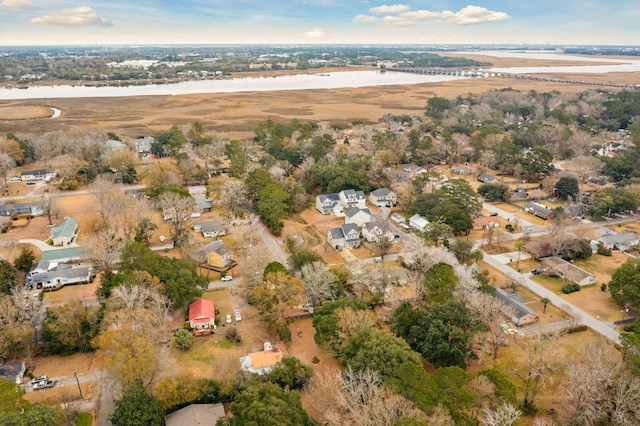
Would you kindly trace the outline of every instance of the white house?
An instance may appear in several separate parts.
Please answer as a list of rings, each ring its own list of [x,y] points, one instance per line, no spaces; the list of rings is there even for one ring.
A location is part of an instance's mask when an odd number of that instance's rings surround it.
[[[350,189],[342,191],[338,194],[342,205],[346,209],[353,207],[366,208],[366,199],[365,195],[363,191],[357,191]]]
[[[601,244],[606,248],[609,249],[616,249],[622,251],[626,251],[631,247],[639,244],[640,240],[637,234],[633,232],[625,232],[621,233],[615,234],[608,233],[594,240],[598,243]]]
[[[334,214],[339,217],[343,215],[344,209],[340,201],[340,198],[338,194],[324,194],[316,196],[316,209],[321,213],[325,215]]]
[[[246,356],[240,357],[240,364],[242,370],[261,375],[269,373],[276,364],[282,360],[284,354],[277,348],[273,348],[269,342],[265,342],[263,351],[254,352]]]
[[[222,222],[218,221],[208,221],[204,222],[194,223],[193,227],[194,231],[202,233],[203,237],[208,238],[214,238],[226,235],[226,231]]]
[[[386,188],[380,188],[373,191],[369,194],[369,201],[374,205],[378,207],[392,207],[396,204],[397,200],[396,193]]]
[[[48,169],[39,169],[37,170],[30,170],[21,172],[21,180],[24,181],[35,181],[33,180],[49,182],[56,174],[56,172],[52,170]]]
[[[149,137],[144,137],[135,139],[134,141],[135,151],[139,154],[145,154],[150,152],[151,151],[151,147],[154,142],[155,141],[153,137],[147,136]]]
[[[353,207],[348,209],[345,213],[345,224],[355,224],[359,229],[365,223],[371,221],[372,214],[368,208],[363,208]]]
[[[363,238],[370,242],[379,242],[382,238],[386,238],[391,242],[395,240],[395,234],[390,230],[385,221],[377,221],[375,222],[368,222],[363,224],[362,229],[362,234]]]
[[[50,237],[54,246],[65,246],[70,244],[74,241],[78,231],[78,224],[76,219],[70,218],[65,218],[58,226],[51,228],[51,232]]]
[[[409,226],[421,232],[425,230],[429,223],[429,221],[424,217],[418,214],[413,215],[409,220]]]
[[[330,245],[337,249],[344,247],[350,248],[359,246],[361,242],[360,232],[355,224],[344,224],[335,228],[329,229],[327,233],[327,238]]]
[[[45,261],[39,261],[37,265],[30,271],[27,277],[27,282],[36,288],[51,289],[58,289],[66,285],[82,283],[89,283],[91,280],[92,272],[91,268],[87,266],[75,267],[71,265]]]

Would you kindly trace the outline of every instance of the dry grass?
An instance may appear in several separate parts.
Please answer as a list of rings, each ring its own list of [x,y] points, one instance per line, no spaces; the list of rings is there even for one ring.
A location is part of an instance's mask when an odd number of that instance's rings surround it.
[[[94,353],[81,353],[68,356],[61,356],[55,355],[36,357],[33,362],[34,367],[33,376],[48,375],[52,377],[68,376],[73,374],[74,368],[77,373],[87,373],[96,366],[94,364],[95,358]]]
[[[0,120],[26,120],[49,117],[53,115],[53,111],[49,108],[44,106],[15,106],[17,107],[0,106]]]
[[[65,402],[79,400],[80,398],[79,391],[76,383],[72,385],[62,386],[55,386],[50,389],[45,389],[25,394],[24,399],[32,403],[47,403],[53,405],[58,405]],[[98,394],[99,384],[91,382],[80,383],[84,399],[90,399],[94,397]]]
[[[78,301],[83,302],[94,301],[98,299],[96,292],[99,287],[101,277],[99,274],[90,284],[80,284],[65,286],[59,290],[44,292],[43,299],[46,305],[51,307],[60,306],[70,302]]]

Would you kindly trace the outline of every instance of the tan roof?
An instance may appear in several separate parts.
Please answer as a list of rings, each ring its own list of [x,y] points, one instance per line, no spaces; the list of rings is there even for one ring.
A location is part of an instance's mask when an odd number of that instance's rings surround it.
[[[282,360],[283,356],[282,352],[277,348],[272,350],[256,352],[249,354],[253,368],[262,368],[272,366],[276,364]]]

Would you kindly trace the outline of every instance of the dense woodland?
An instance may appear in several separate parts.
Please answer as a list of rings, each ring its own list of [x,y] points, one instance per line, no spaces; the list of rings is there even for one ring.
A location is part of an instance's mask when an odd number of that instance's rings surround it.
[[[366,191],[395,184],[388,168],[406,164],[426,167],[476,163],[480,170],[535,184],[549,195],[582,204],[594,219],[640,206],[640,93],[593,91],[572,95],[502,90],[450,99],[435,97],[426,100],[424,115],[381,116],[378,125],[343,122],[323,124],[299,120],[286,122],[266,121],[256,127],[254,140],[230,140],[208,133],[200,122],[184,129],[175,126],[154,136],[153,155],[175,157],[172,163],[156,163],[139,173],[139,158],[129,148],[105,152],[106,139],[118,139],[118,135],[45,133],[40,135],[10,134],[0,143],[0,171],[5,181],[13,167],[36,162],[59,169],[58,188],[66,190],[89,186],[102,217],[89,232],[88,252],[97,269],[104,272],[100,306],[89,308],[73,303],[46,310],[41,301],[24,297],[23,277],[35,259],[26,249],[12,262],[0,260],[0,359],[32,358],[42,353],[63,354],[100,350],[106,367],[123,390],[111,420],[115,425],[162,424],[162,414],[192,402],[231,402],[235,425],[476,425],[514,425],[523,415],[535,419],[535,425],[624,425],[640,423],[640,321],[628,327],[622,338],[623,363],[607,344],[574,348],[579,362],[563,359],[555,349],[562,333],[541,333],[514,341],[527,367],[513,372],[497,367],[504,334],[500,324],[510,311],[492,295],[495,289],[486,277],[467,267],[483,255],[462,237],[471,230],[473,216],[481,209],[478,194],[490,200],[507,199],[509,187],[487,183],[476,192],[466,181],[453,179],[427,192],[432,173],[414,179],[398,197],[403,212],[424,214],[434,225],[422,235],[427,245],[403,261],[417,297],[395,308],[389,319],[390,331],[381,328],[374,313],[388,283],[375,271],[354,271],[342,266],[327,267],[313,250],[288,240],[290,264],[270,263],[256,269],[257,279],[247,284],[246,298],[259,309],[266,328],[285,341],[291,337],[284,311],[304,303],[314,306],[315,342],[339,361],[343,371],[318,375],[294,358],[287,358],[270,374],[263,376],[240,375],[225,382],[174,376],[149,387],[156,365],[160,334],[146,331],[162,329],[168,311],[185,306],[205,289],[208,281],[197,274],[193,263],[153,253],[147,246],[155,225],[150,221],[153,210],[172,208],[176,216],[192,209],[184,184],[208,182],[210,175],[226,174],[228,179],[214,190],[230,217],[245,217],[252,208],[275,235],[283,235],[284,219],[312,206],[315,195],[351,189]],[[615,272],[608,286],[614,300],[638,308],[640,301],[637,260],[630,260]],[[0,415],[10,425],[20,412],[49,419],[41,424],[59,424],[60,412],[36,404],[30,407],[12,387],[3,393]],[[562,373],[567,418],[554,418],[539,410],[539,398],[550,379]],[[148,198],[134,201],[112,190],[113,182],[133,183],[145,181]],[[582,255],[582,245],[553,235],[549,238],[556,253],[570,259]],[[189,244],[184,221],[174,220],[171,233],[176,246],[187,251]],[[587,196],[579,188],[591,177],[603,178],[611,186]],[[466,370],[469,362],[481,356],[495,364],[472,374]],[[175,337],[177,347],[188,351],[193,343],[190,332]],[[576,167],[572,174],[561,171],[553,163],[569,159]],[[313,413],[302,410],[301,392],[314,401]],[[34,338],[36,326],[42,322],[41,341]],[[55,194],[47,198],[50,211],[55,210]],[[550,223],[562,223],[563,210]],[[241,338],[230,331],[229,341]]]

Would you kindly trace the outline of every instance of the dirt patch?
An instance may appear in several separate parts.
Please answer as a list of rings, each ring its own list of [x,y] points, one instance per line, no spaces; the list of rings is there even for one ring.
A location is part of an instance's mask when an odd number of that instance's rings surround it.
[[[95,358],[93,353],[81,353],[68,356],[60,356],[54,355],[48,356],[36,357],[33,362],[34,367],[33,376],[47,375],[50,377],[59,377],[73,375],[74,368],[78,374],[83,373],[87,373],[95,367],[94,362]]]
[[[286,344],[287,349],[290,355],[298,358],[303,363],[313,368],[315,372],[325,372],[340,367],[335,359],[316,344],[314,339],[315,331],[312,325],[312,318],[306,318],[294,322],[289,325],[292,337],[292,341]],[[314,358],[317,358],[318,362],[313,364]]]
[[[45,292],[43,295],[43,299],[46,305],[50,307],[62,306],[69,302],[78,301],[85,303],[89,303],[93,302],[97,305],[98,301],[97,290],[100,284],[100,276],[97,276],[91,283],[70,285],[65,286],[59,290]]]
[[[25,120],[41,118],[47,118],[53,116],[53,111],[50,107],[33,105],[34,106],[0,106],[0,120]]]

